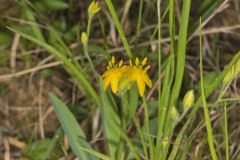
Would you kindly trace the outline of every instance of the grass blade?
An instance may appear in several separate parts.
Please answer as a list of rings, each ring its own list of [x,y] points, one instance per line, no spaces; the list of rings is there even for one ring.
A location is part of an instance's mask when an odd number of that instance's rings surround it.
[[[200,31],[200,73],[201,89],[201,94],[203,106],[204,112],[205,121],[207,130],[208,140],[209,145],[211,154],[213,160],[217,160],[217,157],[216,152],[214,146],[213,139],[214,141],[213,136],[211,124],[211,120],[209,114],[208,106],[206,100],[204,88],[203,79],[203,68],[202,64],[203,66],[202,57],[202,43],[201,28]],[[201,25],[201,18],[200,20],[200,27]]]
[[[224,128],[225,142],[225,148],[226,152],[225,150],[226,154],[226,160],[229,160],[229,152],[228,137],[228,125],[227,114],[226,103],[225,101],[224,110]]]
[[[116,12],[114,8],[111,0],[107,0],[105,1],[113,18],[113,20],[117,28],[119,35],[126,50],[127,54],[129,58],[133,58],[132,55],[130,48],[125,35],[123,31],[122,27],[118,18]]]
[[[177,50],[178,55],[177,56],[176,74],[175,81],[173,86],[171,98],[171,102],[170,106],[174,106],[178,99],[182,83],[184,71],[185,65],[186,44],[186,43],[188,28],[188,26],[190,10],[191,0],[184,0],[183,2],[183,6],[182,10],[180,27],[178,43]]]
[[[87,148],[85,149],[91,150],[91,146],[86,142],[86,139],[84,133],[80,127],[79,127],[78,123],[75,118],[64,103],[56,96],[52,93],[49,93],[49,98],[51,102],[53,105],[54,109],[63,129],[67,136],[71,147],[73,151],[79,158],[86,159],[96,159],[96,157],[82,150],[82,149]]]

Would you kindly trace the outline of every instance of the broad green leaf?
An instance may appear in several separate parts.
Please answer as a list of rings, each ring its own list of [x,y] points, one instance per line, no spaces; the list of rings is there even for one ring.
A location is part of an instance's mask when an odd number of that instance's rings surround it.
[[[69,8],[69,5],[65,2],[61,0],[40,0],[42,1],[37,1],[35,4],[38,9],[42,11],[51,10],[63,10]]]
[[[96,157],[85,151],[88,150],[92,150],[90,144],[87,143],[86,138],[83,131],[79,125],[75,118],[72,114],[68,108],[58,97],[51,93],[49,93],[49,97],[51,102],[53,105],[54,109],[63,129],[67,136],[71,147],[73,151],[79,158],[89,160],[93,160],[97,159]]]
[[[40,140],[28,145],[26,149],[26,150],[23,151],[23,153],[24,157],[28,158],[32,160],[37,160],[44,159],[45,156],[48,150],[49,145],[51,144],[51,140],[49,139],[42,139],[44,140]]]

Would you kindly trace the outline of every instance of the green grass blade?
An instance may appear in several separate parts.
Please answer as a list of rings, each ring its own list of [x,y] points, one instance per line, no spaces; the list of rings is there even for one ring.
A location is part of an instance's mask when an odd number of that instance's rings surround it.
[[[60,122],[63,129],[67,136],[71,147],[73,151],[79,158],[86,159],[96,159],[96,157],[82,150],[82,149],[86,148],[84,149],[92,150],[90,145],[86,142],[86,139],[83,130],[79,127],[78,123],[75,118],[70,111],[66,105],[56,96],[52,93],[49,93],[49,98],[54,108],[54,110]]]
[[[119,35],[126,50],[127,54],[129,58],[133,58],[132,55],[128,42],[124,33],[122,27],[118,18],[115,10],[111,0],[105,0],[106,3],[113,18],[113,20],[117,28]]]
[[[226,154],[226,160],[229,160],[229,151],[228,136],[228,123],[227,114],[226,103],[225,101],[224,110],[224,128],[225,142],[225,148],[226,152],[225,150]]]
[[[213,160],[217,160],[217,157],[216,152],[214,146],[214,142],[213,142],[214,140],[212,131],[210,115],[209,114],[208,106],[206,100],[204,88],[203,79],[203,68],[202,64],[203,66],[202,57],[202,43],[201,28],[200,30],[200,73],[201,89],[201,94],[203,105],[205,121],[206,125],[208,138],[208,142],[210,149],[211,155]],[[201,19],[200,21],[200,27],[201,25]]]
[[[171,105],[169,106],[174,106],[178,99],[182,83],[184,71],[185,65],[186,44],[186,43],[188,28],[188,26],[190,10],[191,0],[183,0],[183,6],[182,10],[180,27],[178,43],[177,50],[177,57],[176,74],[175,81],[173,86],[171,98]]]

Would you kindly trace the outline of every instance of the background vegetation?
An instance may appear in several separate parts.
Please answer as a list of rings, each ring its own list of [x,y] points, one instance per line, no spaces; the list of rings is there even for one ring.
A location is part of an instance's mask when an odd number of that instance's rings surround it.
[[[239,69],[235,64],[239,59],[239,54],[240,0],[180,0],[171,5],[172,1],[160,0],[113,0],[113,6],[118,16],[114,17],[113,8],[109,7],[109,0],[98,1],[101,9],[92,19],[89,31],[89,24],[88,7],[91,1],[85,0],[36,0],[32,1],[24,0],[0,0],[0,159],[28,159],[32,160],[47,159],[74,159],[78,156],[84,159],[93,159],[97,157],[107,159],[116,153],[119,160],[125,152],[125,159],[143,159],[147,157],[158,159],[159,156],[175,159],[210,159],[216,156],[220,159],[240,159],[239,102],[239,82],[237,76]],[[153,88],[147,89],[146,98],[137,97],[137,89],[134,85],[128,96],[129,113],[134,116],[125,118],[125,132],[121,133],[114,125],[123,119],[117,119],[119,113],[114,111],[120,104],[124,105],[119,95],[104,92],[99,77],[105,70],[109,59],[113,54],[117,60],[122,59],[126,61],[132,57],[147,57],[151,68],[148,73],[153,83]],[[173,121],[180,114],[176,124],[173,128],[159,120],[157,114],[164,114],[157,108],[164,102],[169,103],[170,108],[176,105],[178,112],[174,114]],[[195,99],[194,105],[185,112],[182,103],[185,92],[194,89]],[[114,143],[121,135],[126,143],[117,147],[109,142],[109,137],[113,138]],[[87,32],[89,38],[87,47],[82,45],[81,38],[81,32]],[[159,82],[163,91],[159,97]],[[154,152],[160,148],[164,152],[159,154]],[[77,145],[79,134],[81,141],[81,146]],[[114,98],[116,108],[106,107],[113,105]],[[232,69],[235,65],[235,72],[229,75]],[[188,20],[188,4],[190,8],[190,15]],[[199,31],[200,17],[202,26]],[[119,25],[123,32],[119,34]],[[122,42],[125,34],[126,42]],[[202,60],[202,68],[198,66]],[[159,63],[162,67],[159,73]],[[176,78],[173,84],[170,80]],[[214,136],[209,138],[209,132]],[[152,146],[156,143],[155,151]],[[115,22],[118,17],[120,23]],[[132,151],[132,144],[136,150]],[[186,36],[186,45],[183,37]],[[161,79],[158,78],[160,72]]]

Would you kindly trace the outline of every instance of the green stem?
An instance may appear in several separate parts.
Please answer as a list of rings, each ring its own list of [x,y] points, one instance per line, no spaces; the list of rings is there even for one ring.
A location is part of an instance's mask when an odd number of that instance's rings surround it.
[[[150,136],[151,134],[150,129],[149,114],[147,101],[145,96],[143,96],[144,110],[145,115],[144,120],[144,124],[146,132],[148,136],[149,141],[150,153],[150,159],[153,159],[154,157],[154,145],[152,137]]]
[[[225,150],[226,154],[226,160],[229,160],[229,154],[228,139],[228,127],[227,112],[226,106],[226,102],[225,100],[224,111],[224,128],[225,132],[224,130],[225,134],[225,148],[226,152]]]
[[[92,16],[89,16],[88,20],[87,29],[87,34],[89,38],[91,26]]]
[[[88,46],[86,45],[87,46],[83,46],[84,53],[88,60],[91,68],[95,76],[97,77],[98,74],[95,69],[91,59],[88,52]]]
[[[205,92],[204,90],[203,75],[202,52],[202,43],[201,32],[201,28],[200,30],[200,73],[201,89],[201,95],[203,104],[205,120],[207,130],[208,140],[209,145],[211,154],[213,160],[217,160],[217,157],[216,152],[214,147],[213,138],[211,123],[211,120],[209,114],[208,106],[206,100]],[[200,27],[201,25],[201,18],[200,20]]]

